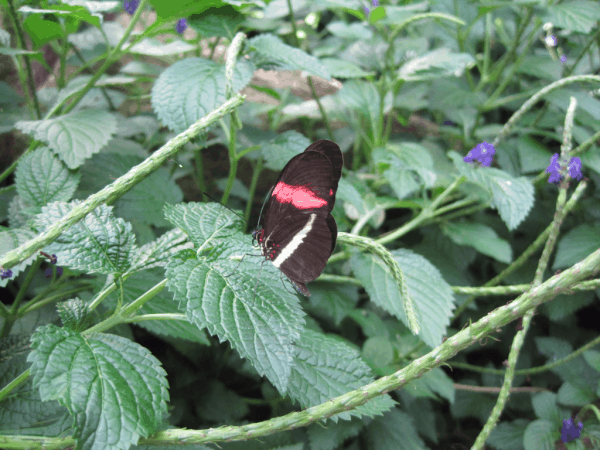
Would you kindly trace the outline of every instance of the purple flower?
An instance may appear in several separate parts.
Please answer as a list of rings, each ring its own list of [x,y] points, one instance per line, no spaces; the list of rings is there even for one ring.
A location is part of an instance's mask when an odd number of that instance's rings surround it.
[[[563,177],[560,171],[561,169],[559,162],[559,155],[560,154],[556,153],[551,157],[551,161],[545,172],[550,174],[550,178],[549,176],[548,182],[556,184],[559,184]]]
[[[546,168],[546,173],[550,173],[550,178],[549,176],[548,182],[553,183],[558,185],[564,177],[561,166],[559,162],[559,156],[556,152],[551,158],[550,165]],[[579,157],[572,157],[567,167],[569,174],[574,180],[580,180],[584,177],[581,171],[582,167],[582,163]]]
[[[49,268],[45,270],[45,277],[48,278],[52,276],[52,269]],[[58,278],[62,275],[63,271],[62,267],[58,266],[60,267],[57,267],[57,278]]]
[[[372,8],[379,6],[379,4],[378,0],[372,0],[371,3]],[[368,16],[370,13],[370,8],[366,7],[363,7],[363,9],[366,15]]]
[[[9,269],[0,269],[0,279],[5,280],[3,279],[11,278],[13,275],[12,271]]]
[[[572,157],[569,163],[568,168],[569,174],[573,179],[578,180],[582,180],[583,176],[581,172],[582,164],[580,158],[576,157]]]
[[[580,437],[581,430],[583,429],[583,425],[579,420],[577,426],[574,425],[572,417],[571,419],[565,420],[563,418],[563,426],[561,430],[561,440],[565,443],[572,441]]]
[[[133,15],[135,12],[139,4],[139,0],[124,0],[123,4],[125,11],[131,15]]]
[[[185,18],[178,20],[178,22],[176,24],[175,29],[177,33],[182,34],[187,27],[187,22]]]
[[[562,55],[560,58],[560,61],[564,63],[566,63],[567,59],[566,55]]]
[[[488,167],[492,164],[493,156],[496,152],[493,145],[487,142],[483,142],[474,147],[463,159],[464,162],[471,163],[476,160],[480,162],[482,166]]]

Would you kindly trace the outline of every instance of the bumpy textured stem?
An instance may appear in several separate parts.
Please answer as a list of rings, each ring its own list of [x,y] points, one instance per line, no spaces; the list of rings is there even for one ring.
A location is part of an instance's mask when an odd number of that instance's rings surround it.
[[[508,364],[501,390],[496,403],[487,421],[472,447],[472,450],[480,450],[494,428],[501,414],[510,394],[510,390],[514,377],[516,364],[535,310],[531,309],[523,317],[521,329],[516,334],[511,346],[508,359]],[[559,191],[554,219],[547,241],[539,261],[532,285],[534,288],[540,285],[543,279],[543,274],[547,267],[550,256],[555,246],[562,222],[565,216],[565,207],[567,191],[566,179],[564,180]],[[576,99],[571,97],[570,104],[565,119],[565,127],[561,152],[563,157],[567,159],[571,146],[572,130],[575,110],[577,105]]]
[[[416,315],[412,299],[409,294],[405,279],[402,271],[398,263],[393,257],[387,248],[371,239],[342,232],[339,231],[337,241],[340,243],[344,243],[365,249],[379,257],[388,267],[399,288],[402,295],[402,302],[405,313],[409,322],[409,327],[414,335],[419,334],[420,328]]]
[[[114,201],[159,168],[164,162],[173,157],[181,147],[213,123],[217,121],[243,103],[245,96],[237,94],[230,100],[192,125],[185,131],[170,140],[162,147],[141,163],[100,191],[92,195],[85,201],[73,209],[69,214],[58,221],[44,233],[29,241],[17,248],[5,254],[0,261],[0,267],[7,269],[21,262],[57,239],[63,232],[82,219],[90,212],[100,205],[108,201]]]
[[[185,445],[224,441],[228,442],[246,440],[308,425],[324,418],[355,408],[373,398],[393,390],[401,388],[432,369],[441,365],[464,349],[474,344],[543,303],[548,301],[560,294],[569,291],[572,285],[600,272],[600,248],[586,258],[573,266],[520,296],[514,301],[491,312],[478,321],[465,328],[428,353],[392,375],[384,377],[368,385],[340,396],[320,405],[262,422],[237,426],[226,426],[215,429],[201,430],[176,429],[160,431],[150,437],[140,439],[137,445]],[[0,448],[13,449],[58,449],[74,445],[74,440],[67,438],[45,438],[26,436],[0,436]]]

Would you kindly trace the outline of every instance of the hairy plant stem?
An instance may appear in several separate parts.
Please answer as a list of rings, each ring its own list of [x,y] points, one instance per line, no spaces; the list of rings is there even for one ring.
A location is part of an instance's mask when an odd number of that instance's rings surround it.
[[[496,403],[484,426],[473,445],[471,450],[481,450],[484,446],[487,439],[494,428],[502,412],[507,401],[515,374],[516,364],[535,310],[531,308],[523,317],[521,327],[514,337],[508,357],[508,364],[501,389]],[[563,220],[566,214],[565,205],[567,196],[568,174],[561,184],[557,201],[555,215],[547,241],[539,261],[532,285],[532,289],[539,287],[542,283],[544,273],[547,267],[550,256],[554,249]],[[572,97],[566,114],[564,136],[561,152],[565,158],[571,149],[572,130],[575,110],[577,103],[574,97]]]
[[[261,422],[235,426],[226,426],[204,430],[172,429],[157,432],[147,438],[140,438],[137,445],[186,445],[249,440],[311,424],[341,412],[347,411],[365,403],[371,399],[393,390],[402,388],[432,369],[441,365],[453,357],[460,351],[476,343],[496,330],[517,319],[541,304],[570,289],[571,285],[596,274],[600,271],[600,248],[592,254],[572,267],[538,285],[508,304],[498,308],[454,335],[431,351],[415,360],[402,369],[391,375],[383,377],[374,382],[330,400],[322,404]],[[73,438],[52,438],[33,436],[0,436],[0,448],[11,449],[37,449],[54,450],[76,445]]]

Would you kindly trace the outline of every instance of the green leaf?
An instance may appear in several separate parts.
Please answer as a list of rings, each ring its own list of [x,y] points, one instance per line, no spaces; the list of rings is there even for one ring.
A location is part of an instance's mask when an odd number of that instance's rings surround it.
[[[475,64],[473,56],[468,53],[452,53],[448,48],[439,48],[423,55],[412,59],[402,65],[399,71],[399,77],[407,81],[433,80],[444,77],[451,77],[460,76],[469,67]]]
[[[57,255],[59,264],[90,273],[99,273],[108,274],[123,273],[130,267],[135,245],[135,238],[130,224],[119,218],[115,218],[112,213],[112,207],[101,205],[79,222],[64,232],[51,244],[44,249],[48,253]],[[56,222],[71,212],[81,202],[73,201],[69,203],[56,202],[42,208],[42,213],[36,216],[36,224],[42,232],[46,230]]]
[[[594,293],[589,291],[585,292],[576,292],[570,295],[559,295],[550,301],[541,305],[541,311],[549,317],[553,321],[557,322],[565,319],[580,309],[585,307],[593,303],[595,299]]]
[[[556,425],[561,426],[562,415],[557,403],[557,395],[552,392],[542,392],[535,395],[532,399],[533,408],[537,417],[540,419],[545,419]]]
[[[597,2],[581,0],[572,1],[546,7],[546,13],[543,20],[546,22],[552,22],[555,27],[564,28],[575,31],[588,34],[592,32],[592,29],[596,27],[596,23],[600,18],[600,6]]]
[[[80,178],[80,174],[69,171],[63,162],[45,146],[23,156],[19,161],[16,172],[15,181],[17,191],[24,202],[31,206],[43,206],[54,201],[69,201],[76,189]]]
[[[296,296],[282,291],[278,275],[273,274],[274,266],[267,264],[258,279],[258,264],[250,269],[239,263],[232,264],[224,256],[227,250],[240,249],[242,254],[250,252],[252,248],[249,244],[245,247],[231,236],[228,242],[215,249],[212,256],[224,261],[216,263],[204,257],[196,259],[191,252],[182,252],[171,260],[167,267],[168,287],[191,322],[200,329],[205,328],[213,335],[217,335],[221,341],[227,340],[242,356],[250,361],[260,375],[265,375],[282,394],[286,392],[297,348],[294,343],[298,340],[304,323],[303,315]]]
[[[114,116],[103,110],[83,110],[69,113],[52,119],[33,121],[20,121],[15,124],[16,128],[40,141],[46,142],[51,149],[65,162],[70,169],[76,168],[83,164],[84,160],[100,150],[110,139],[115,132],[117,124]]]
[[[134,323],[158,335],[169,336],[206,345],[211,345],[205,333],[195,325],[186,320],[145,320]],[[163,267],[137,272],[127,279],[123,287],[123,302],[130,303],[142,295],[165,278]],[[172,295],[168,290],[164,289],[149,300],[137,311],[137,315],[148,314],[161,314],[184,313],[178,306],[178,302],[174,300]],[[116,291],[107,296],[107,306],[111,308],[116,307],[120,293]]]
[[[558,401],[564,405],[573,407],[578,406],[580,407],[597,400],[597,396],[593,389],[588,386],[585,386],[581,384],[576,385],[568,381],[561,385],[558,392]]]
[[[371,28],[360,22],[349,23],[342,21],[333,21],[328,24],[326,28],[333,35],[344,39],[355,40],[371,39],[373,35]]]
[[[166,168],[159,168],[119,198],[114,205],[114,215],[129,221],[139,221],[143,223],[160,227],[169,226],[169,222],[165,219],[163,209],[166,204],[180,203],[183,199],[183,193]],[[82,179],[77,194],[79,198],[86,198],[113,182],[113,178],[118,178],[143,161],[141,157],[133,155],[126,155],[120,154],[118,158],[112,153],[103,151],[87,161],[81,169]]]
[[[493,429],[486,442],[498,450],[524,450],[523,441],[525,431],[530,421],[523,419],[518,419],[511,422],[501,422]]]
[[[564,381],[568,381],[580,389],[585,391],[595,389],[600,378],[600,374],[587,364],[585,360],[581,355],[573,359],[567,364],[563,364],[550,369]],[[539,352],[549,358],[548,362],[552,362],[565,357],[573,352],[572,345],[562,339],[551,337],[536,337],[535,341],[538,348]]]
[[[32,388],[32,381],[30,377],[24,384],[18,387],[6,398],[0,404],[0,429],[3,435],[20,434],[35,434],[45,436],[56,436],[70,427],[67,410],[56,401],[42,402],[39,391]],[[0,340],[0,389],[5,387],[18,376],[28,369],[27,356],[30,351],[30,334],[16,334]]]
[[[76,298],[61,302],[57,304],[57,310],[64,327],[72,330],[76,332],[80,332],[86,329],[91,322],[90,312],[87,307],[87,304],[82,300],[76,297]]]
[[[584,352],[583,356],[587,363],[597,371],[600,372],[600,351],[594,350],[589,350],[585,352]]]
[[[504,171],[489,167],[476,167],[463,161],[461,156],[452,150],[449,154],[459,172],[469,180],[487,189],[493,197],[492,206],[497,209],[502,219],[510,230],[516,229],[521,222],[526,218],[533,205],[535,199],[533,186],[526,177],[514,178]]]
[[[289,46],[285,44],[276,36],[271,34],[265,33],[248,40],[247,43],[248,47],[255,52],[251,58],[258,68],[263,68],[269,70],[303,70],[313,75],[318,76],[327,80],[331,79],[330,75],[327,70],[320,61],[316,58],[295,47]]]
[[[329,423],[326,428],[319,423],[313,424],[306,428],[310,444],[310,449],[329,450],[333,450],[339,447],[346,439],[357,436],[362,428],[366,425],[361,419],[354,418],[349,421],[339,421],[333,424]]]
[[[558,244],[553,266],[553,270],[564,268],[575,264],[597,250],[600,246],[600,226],[594,226],[590,224],[584,223],[575,227],[565,234],[560,240]]]
[[[427,448],[424,443],[415,430],[412,419],[408,414],[397,409],[390,411],[380,418],[377,418],[368,425],[366,432],[366,438],[370,445],[370,448],[380,450],[426,450]]]
[[[201,329],[206,327],[210,333],[226,340],[254,365],[259,374],[266,375],[281,393],[286,392],[293,364],[293,359],[297,352],[294,342],[298,340],[304,323],[303,315],[297,297],[281,288],[280,273],[272,264],[265,264],[262,268],[258,264],[240,260],[242,255],[255,253],[248,236],[244,236],[236,230],[242,227],[240,219],[220,204],[188,204],[165,207],[167,218],[187,233],[194,245],[195,251],[181,251],[167,266],[168,287],[191,322]]]
[[[189,52],[196,49],[196,47],[180,39],[174,39],[167,43],[161,41],[153,38],[146,38],[136,44],[129,50],[131,53],[148,56],[157,57],[164,57],[178,55],[182,53]]]
[[[550,162],[551,155],[546,146],[542,144],[529,135],[521,135],[518,139],[518,143],[517,148],[520,160],[521,170],[523,173],[538,172],[547,168]]]
[[[74,420],[76,448],[86,450],[104,450],[108,448],[127,450],[141,436],[146,437],[156,430],[166,412],[166,402],[169,398],[166,374],[160,363],[147,349],[122,337],[105,334],[81,335],[69,330],[48,325],[36,331],[31,341],[32,351],[27,360],[32,362],[31,371],[33,383],[39,390],[42,401],[57,400],[68,408]]]
[[[289,385],[289,396],[300,403],[302,407],[316,406],[330,399],[359,388],[374,381],[369,368],[360,358],[359,353],[340,339],[331,337],[309,330],[303,330],[300,340],[296,343],[298,350]],[[380,415],[393,407],[395,403],[388,394],[375,398],[353,410],[335,415],[331,418],[337,423],[337,417],[347,421],[353,416],[369,416]]]
[[[375,75],[375,72],[365,71],[359,66],[351,62],[335,58],[324,58],[320,60],[322,64],[328,72],[333,77],[345,79],[356,78],[362,78]]]
[[[199,389],[201,393],[201,400],[195,408],[199,416],[206,421],[222,423],[226,423],[238,421],[244,417],[249,412],[248,403],[234,391],[227,388],[222,382],[216,380],[212,380],[204,386]]]
[[[357,287],[348,285],[343,285],[336,283],[331,283],[317,282],[311,289],[311,296],[308,298],[312,315],[330,317],[336,326],[340,325],[342,321],[355,306],[358,300],[358,291]]]
[[[0,258],[10,251],[15,249],[26,242],[34,238],[37,235],[29,229],[25,228],[14,228],[0,232]],[[5,287],[9,281],[14,280],[18,275],[22,271],[36,259],[38,255],[34,254],[17,265],[12,267],[13,277],[9,279],[9,278],[0,280],[0,287]]]
[[[193,244],[189,242],[186,234],[178,227],[168,231],[153,241],[148,243],[136,250],[136,251],[130,272],[157,267],[165,267],[171,257],[182,250],[193,248]]]
[[[435,266],[421,256],[406,249],[391,251],[404,274],[408,288],[409,293],[412,297],[421,330],[419,336],[425,343],[433,348],[440,344],[450,322],[454,305],[454,297],[452,291]],[[357,254],[351,258],[351,263],[354,273],[360,280],[372,301],[401,320],[408,327],[408,322],[400,300],[401,296],[396,283],[389,272],[387,266],[373,255],[367,254]]]
[[[302,153],[310,144],[310,140],[303,135],[294,130],[290,130],[277,135],[274,139],[261,145],[261,149],[266,167],[274,171],[281,171],[290,159],[298,154]]]
[[[220,240],[226,239],[238,233],[243,226],[242,219],[232,213],[226,208],[219,204],[215,203],[186,203],[188,204],[169,205],[165,205],[165,215],[170,222],[185,232],[193,243],[198,254],[202,248],[210,248],[216,244]]]
[[[550,422],[544,419],[540,419],[530,423],[527,427],[524,434],[523,442],[525,450],[554,450],[555,448],[554,442],[559,438],[559,430]]]
[[[414,396],[424,397],[428,397],[436,399],[438,398],[435,394],[446,399],[451,403],[453,403],[455,399],[455,390],[453,381],[441,368],[436,368],[427,372],[420,378],[411,381],[406,390],[410,394]]]
[[[394,361],[394,349],[388,339],[380,336],[369,337],[364,343],[362,350],[362,356],[365,361],[368,362],[371,367],[380,368],[384,368],[389,365]]]
[[[152,88],[152,106],[160,120],[173,131],[179,133],[213,110],[225,101],[225,66],[210,60],[194,57],[178,61],[162,72]],[[244,59],[240,59],[236,62],[233,79],[234,92],[238,91],[247,85],[253,75],[255,69],[252,63]]]
[[[245,16],[231,7],[224,6],[215,11],[219,13],[214,13],[197,16],[188,21],[190,27],[192,28],[204,38],[216,36],[226,38],[232,40],[238,28],[244,21]],[[208,12],[214,11],[210,9]]]
[[[470,246],[474,248],[481,253],[491,257],[501,262],[508,264],[512,261],[512,250],[509,242],[499,237],[493,228],[480,223],[459,222],[457,223],[448,223],[443,226],[443,232],[455,243],[459,245]]]

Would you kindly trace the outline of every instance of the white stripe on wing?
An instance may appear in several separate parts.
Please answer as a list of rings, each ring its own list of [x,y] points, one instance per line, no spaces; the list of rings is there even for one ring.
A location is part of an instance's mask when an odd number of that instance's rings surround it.
[[[314,222],[316,218],[316,214],[311,214],[309,219],[305,226],[293,237],[289,244],[285,246],[279,254],[272,262],[275,267],[279,268],[293,253],[302,243],[305,238],[311,230]]]

